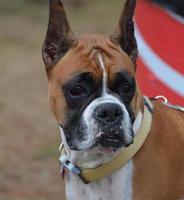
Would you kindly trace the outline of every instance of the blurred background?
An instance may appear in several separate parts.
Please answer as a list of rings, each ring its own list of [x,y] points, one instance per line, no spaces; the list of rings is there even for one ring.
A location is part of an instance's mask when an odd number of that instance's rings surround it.
[[[60,177],[60,168],[58,162],[58,148],[60,141],[59,131],[57,125],[50,112],[47,97],[47,80],[44,67],[41,56],[41,49],[47,26],[48,20],[48,1],[44,0],[15,0],[10,2],[2,0],[0,2],[0,200],[59,200],[64,199],[62,181]],[[140,56],[138,62],[138,70],[137,72],[141,87],[145,94],[153,96],[162,94],[167,96],[171,102],[184,105],[183,101],[184,99],[184,60],[183,56],[184,48],[184,40],[182,36],[184,33],[183,20],[182,16],[176,15],[168,8],[167,10],[160,6],[148,0],[139,0],[135,18],[140,48]],[[118,19],[123,6],[123,0],[118,0],[114,1],[108,0],[65,0],[66,9],[73,29],[77,34],[86,33],[103,33],[108,34],[112,32],[117,24]],[[147,61],[144,45],[146,45],[148,53],[156,52],[150,61],[151,65],[150,67]],[[168,85],[168,76],[173,85]],[[165,71],[160,71],[162,64]],[[172,78],[172,72],[176,75]]]

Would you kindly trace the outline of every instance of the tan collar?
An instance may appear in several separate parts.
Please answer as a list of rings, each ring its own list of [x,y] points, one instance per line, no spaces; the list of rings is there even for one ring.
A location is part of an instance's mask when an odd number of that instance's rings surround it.
[[[144,106],[144,113],[142,122],[141,126],[134,139],[134,143],[128,147],[124,149],[113,159],[109,162],[101,165],[96,168],[92,169],[85,169],[79,168],[71,163],[72,162],[68,161],[65,153],[64,146],[61,147],[60,152],[60,162],[64,170],[65,168],[76,175],[80,177],[84,183],[88,183],[100,180],[110,175],[124,166],[130,159],[134,157],[134,156],[142,146],[144,143],[150,131],[152,122],[152,115],[150,111],[148,110],[147,106]]]

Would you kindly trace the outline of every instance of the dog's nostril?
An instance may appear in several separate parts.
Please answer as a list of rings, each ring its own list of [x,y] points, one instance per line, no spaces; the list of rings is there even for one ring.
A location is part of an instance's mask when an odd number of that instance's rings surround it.
[[[115,122],[121,118],[123,114],[121,107],[117,104],[107,103],[102,105],[101,105],[96,108],[95,111],[95,118],[99,121],[106,123],[111,122],[109,123]]]
[[[106,118],[107,116],[107,111],[106,110],[102,110],[98,109],[96,112],[97,117],[102,118]]]
[[[120,109],[116,109],[115,112],[116,117],[117,116],[121,116],[122,114],[122,110]]]

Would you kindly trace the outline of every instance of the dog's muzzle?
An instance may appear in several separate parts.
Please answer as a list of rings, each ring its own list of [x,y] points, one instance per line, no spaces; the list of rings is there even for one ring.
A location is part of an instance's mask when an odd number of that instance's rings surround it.
[[[69,137],[70,142],[69,140],[68,144],[73,143],[69,146],[74,150],[88,150],[92,148],[112,148],[114,151],[122,147],[126,147],[132,144],[134,137],[132,127],[132,121],[129,113],[125,105],[119,101],[119,99],[111,95],[107,94],[106,95],[96,99],[91,102],[86,108],[83,112],[80,119],[78,120],[79,122],[78,128],[76,128],[77,132],[73,137]],[[72,131],[70,135],[73,133]]]
[[[95,118],[97,122],[102,128],[101,127],[101,131],[98,135],[97,133],[96,141],[96,145],[99,145],[106,148],[116,148],[116,149],[123,146],[129,146],[133,141],[133,140],[130,142],[126,144],[125,136],[122,129],[121,128],[121,122],[123,119],[123,111],[119,104],[113,103],[105,103],[96,107],[94,111],[94,118]]]

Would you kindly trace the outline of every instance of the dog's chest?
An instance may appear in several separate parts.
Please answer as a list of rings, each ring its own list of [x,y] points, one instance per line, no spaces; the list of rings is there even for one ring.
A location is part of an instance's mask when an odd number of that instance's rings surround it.
[[[67,179],[66,190],[67,200],[87,200],[85,199],[92,200],[131,200],[132,198],[132,183],[133,167],[133,163],[134,162],[130,161],[124,167],[117,172],[113,174],[113,175],[103,179],[103,180],[86,185],[81,182],[80,180],[76,179],[73,175],[69,174]]]

